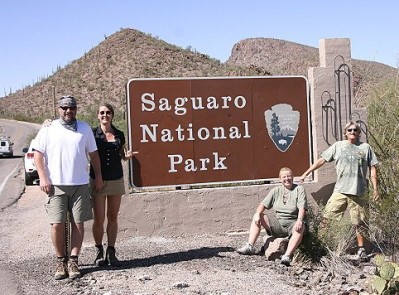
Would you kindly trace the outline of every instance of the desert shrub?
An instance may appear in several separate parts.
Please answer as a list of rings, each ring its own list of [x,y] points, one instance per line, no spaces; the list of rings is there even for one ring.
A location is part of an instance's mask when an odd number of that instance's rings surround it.
[[[48,115],[32,116],[25,115],[21,114],[13,114],[5,112],[7,113],[1,113],[1,118],[10,119],[20,121],[35,123],[41,124],[47,117],[48,119]]]
[[[398,261],[399,239],[399,228],[397,225],[399,218],[399,204],[395,197],[391,195],[384,195],[381,201],[375,204],[374,205],[372,216],[371,228],[370,232],[372,239],[381,252],[388,256],[390,256],[393,261]]]
[[[355,230],[347,216],[345,216],[340,220],[325,220],[322,216],[323,206],[319,205],[320,210],[317,212],[313,210],[309,210],[307,215],[308,219],[308,231],[305,235],[299,247],[298,260],[307,261],[314,263],[320,263],[324,259],[323,265],[326,260],[336,260],[347,253],[354,244]]]
[[[396,223],[399,218],[399,182],[397,178],[399,174],[399,88],[398,81],[391,81],[375,89],[373,96],[369,104],[368,111],[368,138],[381,164],[378,167],[378,188],[381,199],[379,202],[372,204],[371,225],[371,233],[376,243],[385,254],[391,256],[391,260],[396,260],[395,254],[399,251],[399,228]]]
[[[322,221],[322,217],[320,213],[313,210],[308,210],[307,217],[307,223],[308,229],[304,236],[302,241],[298,249],[296,259],[303,261],[301,262],[319,263],[321,258],[327,254],[328,252],[321,238],[320,233],[321,225]]]
[[[348,253],[354,246],[356,231],[353,225],[352,225],[348,216],[344,216],[341,220],[326,220],[325,222],[326,224],[319,230],[320,234],[319,235],[321,240],[324,245],[329,251],[329,253],[332,253],[337,256],[342,256]]]

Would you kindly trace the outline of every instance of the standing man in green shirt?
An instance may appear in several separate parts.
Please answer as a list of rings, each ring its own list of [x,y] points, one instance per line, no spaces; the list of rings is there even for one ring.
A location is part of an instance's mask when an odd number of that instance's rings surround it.
[[[360,126],[354,122],[350,122],[345,125],[344,130],[346,140],[336,142],[321,154],[321,157],[312,165],[308,169],[300,178],[303,182],[307,175],[324,165],[325,163],[334,161],[336,170],[337,178],[333,193],[327,203],[324,212],[324,218],[340,220],[348,207],[352,224],[355,226],[358,246],[358,255],[360,260],[367,260],[368,258],[364,245],[364,239],[361,228],[365,228],[367,221],[366,215],[368,180],[368,170],[370,173],[370,177],[373,188],[373,198],[376,202],[379,198],[377,186],[377,171],[376,166],[378,162],[377,158],[370,145],[359,140],[360,136]]]

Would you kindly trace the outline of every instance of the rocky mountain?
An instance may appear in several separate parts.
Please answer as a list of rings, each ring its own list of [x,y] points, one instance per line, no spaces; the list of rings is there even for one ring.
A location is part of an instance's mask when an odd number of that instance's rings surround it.
[[[184,49],[165,42],[155,37],[133,29],[123,29],[106,38],[98,45],[78,59],[73,61],[63,68],[59,68],[50,76],[41,78],[38,82],[8,95],[0,99],[0,116],[40,122],[53,114],[53,98],[66,94],[71,94],[77,97],[80,109],[79,114],[91,118],[101,101],[111,102],[117,109],[124,110],[125,103],[125,86],[129,79],[136,78],[179,77],[241,76],[268,75],[307,75],[307,67],[318,66],[318,49],[311,47],[283,40],[260,38],[245,39],[234,45],[231,55],[226,63],[222,63],[218,60],[195,51],[191,48]],[[396,77],[397,69],[375,62],[353,60],[353,70],[355,74],[355,83],[358,99],[364,103],[372,88],[383,81]],[[30,108],[33,105],[41,107]],[[120,111],[120,117],[125,112]]]
[[[228,64],[232,64],[239,66],[266,69],[269,74],[274,76],[285,75],[300,75],[307,76],[309,67],[319,67],[319,52],[318,48],[311,47],[288,41],[268,38],[250,38],[241,41],[235,44],[230,57],[227,61]],[[373,88],[384,81],[397,78],[398,73],[398,69],[376,62],[352,59],[352,69],[354,76],[353,80],[354,92],[354,103],[363,106],[367,103],[367,99]]]

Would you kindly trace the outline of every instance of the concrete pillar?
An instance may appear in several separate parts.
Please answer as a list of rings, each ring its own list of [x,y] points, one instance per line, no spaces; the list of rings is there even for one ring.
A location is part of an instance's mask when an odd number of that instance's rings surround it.
[[[313,157],[315,161],[320,157],[321,153],[337,140],[343,139],[343,128],[346,123],[351,120],[356,121],[358,120],[365,121],[365,110],[356,109],[353,105],[353,82],[351,56],[350,39],[346,38],[335,38],[333,39],[321,39],[319,45],[320,67],[313,67],[308,70],[308,78],[310,89],[311,119],[313,142]],[[315,201],[325,203],[332,193],[336,178],[335,168],[333,163],[327,163],[309,176],[310,183],[305,184],[306,191],[312,195]],[[339,87],[341,87],[341,95],[338,95]],[[330,120],[326,120],[326,115],[330,115]],[[333,130],[336,123],[337,129]],[[349,111],[353,114],[351,118]],[[336,117],[332,116],[334,113]]]

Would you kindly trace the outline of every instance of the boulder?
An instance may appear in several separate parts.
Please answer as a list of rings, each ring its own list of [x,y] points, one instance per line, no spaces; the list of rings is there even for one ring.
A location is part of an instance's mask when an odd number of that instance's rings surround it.
[[[264,244],[263,248],[265,252],[265,256],[267,260],[273,260],[281,258],[281,256],[285,253],[288,243],[289,240],[286,238],[274,238],[270,236],[264,238]]]

